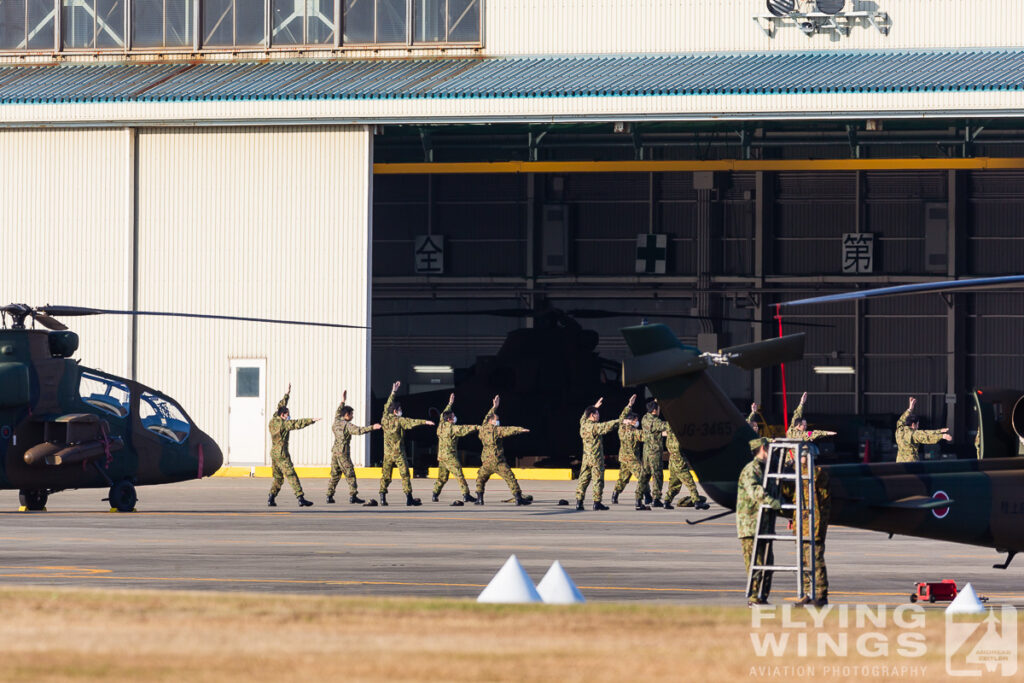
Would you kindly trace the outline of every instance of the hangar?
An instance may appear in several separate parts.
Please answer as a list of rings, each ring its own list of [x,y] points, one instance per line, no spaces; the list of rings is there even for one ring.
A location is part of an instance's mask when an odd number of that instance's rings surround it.
[[[346,388],[361,421],[395,378],[416,390],[451,385],[452,371],[494,353],[510,330],[530,326],[534,318],[454,314],[492,308],[596,308],[621,316],[582,321],[600,334],[599,353],[613,361],[625,355],[618,327],[662,314],[683,337],[713,349],[778,334],[774,302],[861,286],[1019,273],[1024,244],[1018,218],[1024,181],[1024,51],[1017,32],[1023,10],[1016,0],[687,1],[611,0],[255,0],[0,0],[0,243],[7,258],[0,275],[4,300],[341,322],[367,329],[318,331],[209,321],[189,323],[143,316],[77,320],[83,363],[137,379],[177,397],[235,464],[263,464],[267,416],[291,380],[293,415],[329,417]],[[966,397],[974,387],[1024,384],[1024,367],[1016,343],[1024,334],[1024,302],[1018,293],[976,293],[832,305],[782,321],[828,325],[809,329],[807,361],[788,370],[789,391],[811,391],[815,417],[886,424],[917,394],[928,422],[950,426],[967,452],[974,423]],[[721,377],[739,406],[755,400],[780,421],[783,391],[776,372]],[[319,465],[329,461],[330,430],[322,429],[292,445],[296,464]],[[353,458],[369,465],[369,451],[358,443]]]

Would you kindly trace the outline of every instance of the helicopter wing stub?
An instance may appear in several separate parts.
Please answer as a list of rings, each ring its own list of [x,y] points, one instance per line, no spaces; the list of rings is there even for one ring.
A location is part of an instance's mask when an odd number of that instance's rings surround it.
[[[729,364],[748,370],[753,370],[776,365],[782,363],[800,360],[803,358],[806,338],[806,333],[795,334],[753,343],[735,346],[724,349],[719,353],[728,358]]]
[[[834,294],[780,303],[781,307],[794,307],[814,304],[850,301],[933,292],[965,292],[1020,287],[1024,287],[1024,275],[1013,275],[988,278],[976,278],[964,280],[951,280],[935,282],[918,283]]]

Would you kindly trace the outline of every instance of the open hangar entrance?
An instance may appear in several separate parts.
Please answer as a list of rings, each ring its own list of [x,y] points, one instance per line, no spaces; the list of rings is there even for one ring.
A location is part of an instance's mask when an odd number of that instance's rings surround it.
[[[376,136],[373,217],[373,392],[380,398],[396,378],[418,391],[450,388],[459,381],[459,371],[496,354],[509,332],[537,324],[529,310],[551,307],[567,312],[600,338],[595,349],[605,360],[620,361],[628,354],[618,329],[645,320],[667,323],[685,342],[710,350],[778,335],[774,303],[838,291],[934,280],[1019,273],[1024,259],[1024,232],[1018,223],[1024,199],[1024,131],[1013,121],[861,121],[846,122],[638,123],[535,125],[399,126],[381,128]],[[789,410],[807,390],[811,423],[840,429],[839,449],[853,453],[869,437],[876,457],[883,457],[895,420],[913,394],[927,426],[950,426],[957,456],[971,456],[975,421],[969,391],[986,386],[1024,387],[1024,365],[1015,344],[1024,334],[1024,296],[1006,291],[943,296],[935,294],[803,308],[783,315],[783,331],[808,333],[806,359],[786,368]],[[753,372],[723,369],[715,377],[744,413],[756,401],[770,423],[782,424],[784,402],[778,369]],[[481,417],[470,413],[459,418],[474,423]]]

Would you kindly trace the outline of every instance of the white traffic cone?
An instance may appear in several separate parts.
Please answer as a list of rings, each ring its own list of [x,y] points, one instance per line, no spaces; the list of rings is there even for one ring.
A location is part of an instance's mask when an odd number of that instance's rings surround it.
[[[945,610],[947,614],[984,614],[986,611],[970,582],[959,593],[956,597]]]
[[[584,603],[585,599],[557,559],[551,566],[537,587],[537,591],[546,604],[571,604]]]
[[[479,595],[477,601],[483,603],[535,603],[543,601],[533,582],[520,563],[515,555],[513,554]]]

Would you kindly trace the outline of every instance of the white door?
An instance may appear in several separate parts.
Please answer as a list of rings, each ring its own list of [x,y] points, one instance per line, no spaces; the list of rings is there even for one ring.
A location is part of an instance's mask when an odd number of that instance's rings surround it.
[[[227,461],[229,465],[253,466],[265,464],[265,448],[268,420],[265,415],[265,389],[266,359],[230,359],[229,447]]]

